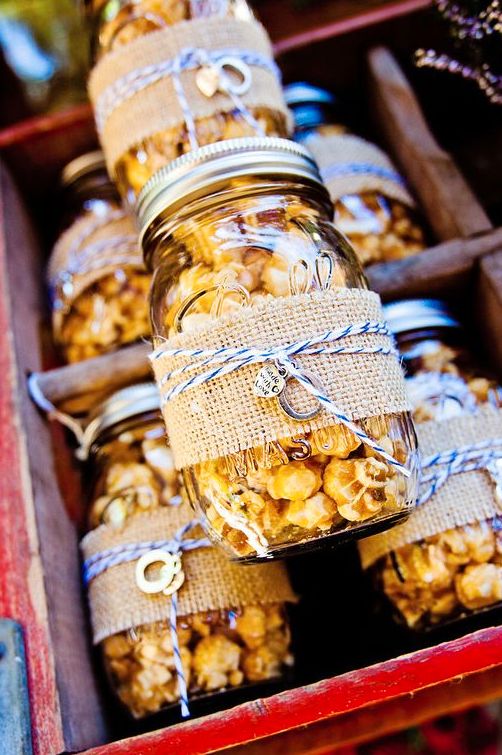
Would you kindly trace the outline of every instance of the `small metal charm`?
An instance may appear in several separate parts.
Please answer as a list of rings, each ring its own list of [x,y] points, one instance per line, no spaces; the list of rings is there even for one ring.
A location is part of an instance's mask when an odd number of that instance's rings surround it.
[[[185,576],[182,570],[181,557],[177,554],[172,554],[166,551],[159,549],[154,549],[141,556],[137,562],[135,572],[136,583],[139,589],[148,594],[162,593],[167,596],[172,594],[182,586]],[[151,580],[147,579],[146,574],[147,569],[155,563],[163,563],[159,575],[157,579]]]
[[[220,88],[220,71],[216,66],[208,65],[201,68],[197,71],[195,79],[197,87],[205,97],[209,98],[213,97]]]
[[[252,80],[252,75],[249,66],[238,58],[230,56],[226,56],[221,58],[217,63],[210,63],[202,67],[197,71],[195,79],[197,86],[203,95],[209,98],[213,97],[218,91],[237,96],[242,96],[249,90]]]
[[[285,388],[278,397],[279,406],[287,416],[298,421],[307,421],[312,419],[320,413],[322,408],[320,402],[315,408],[308,412],[297,412],[290,403],[287,396],[287,386],[290,381],[296,379],[292,376],[286,377],[286,384]],[[324,390],[322,385],[315,375],[309,372],[303,372],[303,376],[312,383],[312,385],[322,392]]]
[[[270,398],[280,396],[286,385],[286,381],[284,377],[276,366],[272,364],[267,364],[260,369],[256,377],[253,390],[256,396],[264,398]]]

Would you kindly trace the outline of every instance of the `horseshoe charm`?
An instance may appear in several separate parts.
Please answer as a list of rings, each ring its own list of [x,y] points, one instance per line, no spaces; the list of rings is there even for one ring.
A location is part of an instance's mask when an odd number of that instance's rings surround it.
[[[182,570],[181,557],[177,554],[172,554],[167,551],[159,549],[153,549],[139,558],[136,564],[135,572],[135,576],[137,587],[143,592],[147,594],[155,594],[162,593],[165,595],[170,595],[180,588],[184,581],[185,576]],[[158,578],[151,580],[146,577],[146,573],[149,567],[157,563],[162,564]]]
[[[277,398],[281,410],[289,417],[298,421],[307,421],[312,419],[320,413],[322,408],[320,402],[315,408],[308,412],[299,412],[294,409],[287,396],[287,386],[291,381],[297,379],[290,375],[287,375],[287,371],[283,368],[279,367],[279,371],[285,380],[284,388]],[[323,386],[315,375],[309,372],[303,372],[303,374],[318,390],[323,391]]]

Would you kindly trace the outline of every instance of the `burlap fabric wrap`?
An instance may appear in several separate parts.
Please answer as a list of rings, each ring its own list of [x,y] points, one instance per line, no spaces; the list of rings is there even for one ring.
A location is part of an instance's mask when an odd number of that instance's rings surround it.
[[[360,170],[361,166],[368,164],[377,168],[397,173],[395,166],[384,152],[376,146],[356,136],[348,135],[319,135],[313,134],[305,143],[312,154],[318,165],[333,202],[340,200],[345,195],[373,192],[381,194],[391,199],[397,200],[410,207],[415,207],[414,200],[404,185],[390,178],[380,176],[368,171]],[[344,172],[338,175],[333,175],[331,171],[343,167]],[[353,172],[349,169],[354,166]]]
[[[492,518],[502,513],[494,495],[494,485],[488,472],[480,470],[456,474],[450,477],[432,498],[414,511],[407,522],[379,535],[360,541],[359,548],[363,568],[367,568],[382,556],[399,547],[456,527]],[[486,405],[473,414],[455,417],[442,421],[430,421],[416,426],[420,450],[424,458],[431,454],[457,448],[484,440],[502,438],[502,410]]]
[[[64,318],[72,304],[83,291],[100,279],[112,273],[119,267],[133,267],[144,270],[144,265],[138,239],[138,233],[133,219],[117,207],[98,219],[93,215],[86,215],[76,220],[59,238],[52,251],[47,271],[47,279],[56,305],[53,309],[53,326],[56,337],[60,332]],[[67,285],[62,285],[66,279]]]
[[[110,174],[114,174],[116,163],[128,150],[145,139],[166,130],[184,125],[185,120],[172,77],[166,76],[131,95],[126,97],[108,112],[109,108],[103,106],[120,80],[138,70],[173,60],[183,51],[189,48],[196,48],[210,52],[230,49],[252,51],[273,61],[273,53],[268,35],[259,23],[225,18],[212,17],[180,22],[174,26],[149,33],[105,55],[94,68],[89,79],[89,95],[94,107],[102,144]],[[290,118],[283,96],[280,84],[273,73],[263,67],[250,65],[252,80],[250,88],[240,99],[248,109],[267,108],[282,114],[289,124]],[[197,70],[184,70],[179,76],[193,118],[198,119],[235,110],[235,104],[228,95],[218,92],[209,98],[202,94],[196,83]],[[101,124],[100,112],[105,116]]]
[[[263,443],[333,425],[336,421],[332,415],[324,411],[307,423],[290,419],[282,412],[275,399],[260,398],[254,395],[253,384],[261,365],[248,365],[229,375],[223,376],[181,394],[164,404],[163,412],[176,465],[181,468],[206,460],[214,459],[249,448],[261,447]],[[166,342],[166,348],[183,348],[260,347],[267,348],[289,344],[333,330],[368,321],[384,321],[379,295],[366,290],[340,289],[268,300],[220,320],[214,325],[173,337]],[[302,369],[315,374],[320,380],[327,394],[341,411],[354,420],[408,410],[404,381],[399,363],[394,357],[377,354],[323,355],[301,355],[295,359]],[[161,394],[187,378],[186,373],[163,384],[163,375],[192,361],[184,357],[170,357],[163,355],[151,361]],[[300,412],[306,412],[317,406],[316,400],[294,380],[287,387],[292,405]],[[389,346],[389,337],[382,335],[363,335],[344,338],[341,344],[348,347]],[[190,370],[190,377],[205,370]]]
[[[201,612],[280,602],[296,602],[296,597],[290,585],[284,565],[279,563],[241,567],[231,563],[223,552],[213,546],[181,553],[185,581],[178,593],[178,617]],[[136,586],[135,575],[136,561],[112,566],[93,580],[88,589],[94,643],[98,643],[107,637],[121,631],[160,621],[169,619],[170,598],[162,594],[147,595]],[[101,525],[83,538],[81,548],[84,559],[118,545],[172,538],[180,528],[194,517],[193,511],[186,505],[176,507],[165,507],[131,517],[121,529],[107,525]],[[187,538],[202,537],[202,530],[198,528],[188,532]]]

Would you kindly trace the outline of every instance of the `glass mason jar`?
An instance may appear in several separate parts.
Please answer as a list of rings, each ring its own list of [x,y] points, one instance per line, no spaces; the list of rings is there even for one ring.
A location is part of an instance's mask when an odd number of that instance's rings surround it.
[[[102,152],[97,151],[82,155],[69,163],[62,172],[63,202],[65,209],[65,229],[54,246],[48,266],[47,276],[51,299],[53,336],[67,362],[76,362],[113,350],[150,334],[147,296],[151,277],[145,270],[140,251],[135,224],[123,209],[116,191],[107,174]]]
[[[372,569],[376,582],[392,604],[400,621],[417,630],[424,629],[495,606],[502,601],[502,539],[499,520],[482,521],[450,529],[396,549],[375,563]],[[469,349],[466,334],[444,301],[422,299],[395,302],[384,306],[387,322],[395,334],[408,377],[409,393],[413,406],[413,415],[416,423],[432,420],[446,421],[488,403],[498,408],[502,407],[502,390],[492,375],[478,363]]]
[[[89,512],[89,530],[94,531],[102,524],[119,531],[143,514],[166,508],[177,512],[188,505],[183,503],[179,476],[174,467],[171,451],[166,444],[165,430],[159,411],[159,393],[154,383],[133,385],[114,394],[97,410],[87,430],[94,481]],[[290,647],[291,636],[284,602],[267,602],[263,587],[261,605],[233,605],[224,610],[210,610],[177,616],[178,641],[190,700],[223,691],[279,679],[293,663]],[[113,689],[134,717],[139,718],[179,702],[180,696],[167,613],[165,620],[137,626],[109,635],[100,642],[105,667]],[[212,547],[210,561],[221,572],[220,560],[225,558]],[[269,565],[257,567],[252,579],[266,583],[262,575]],[[225,574],[232,580],[231,570],[239,568],[224,563]],[[161,537],[166,533],[154,531],[152,540]],[[290,591],[285,572],[279,575]],[[128,597],[130,611],[135,609]]]
[[[149,33],[192,19],[215,17],[254,22],[253,13],[246,0],[90,0],[84,2],[93,30],[94,58],[98,60],[111,50],[116,50]],[[132,208],[139,193],[150,177],[159,169],[192,148],[187,124],[171,127],[142,140],[127,151],[116,163],[115,180],[121,194]],[[237,109],[226,112],[217,112],[210,116],[195,119],[194,125],[197,143],[201,146],[226,139],[256,135],[256,127],[269,136],[288,136],[288,127],[283,110],[266,107],[250,108],[256,126]],[[231,74],[238,78],[242,75],[238,66]]]
[[[331,221],[332,208],[313,162],[303,147],[281,139],[245,139],[206,148],[181,159],[154,177],[141,196],[138,205],[146,264],[155,270],[151,296],[151,313],[155,345],[159,346],[167,337],[203,328],[229,316],[280,299],[321,290],[366,289],[365,277],[346,239],[337,231]],[[182,472],[192,505],[204,516],[210,534],[235,559],[248,561],[285,555],[336,540],[358,537],[367,532],[387,528],[408,515],[416,494],[416,455],[414,429],[407,412],[361,419],[358,425],[412,471],[408,480],[363,443],[342,423],[304,433],[291,429],[291,435],[256,447],[242,446],[246,453],[233,453],[186,466]],[[291,428],[292,412],[283,408]],[[238,397],[233,413],[239,413]]]
[[[399,259],[418,253],[425,248],[424,230],[416,212],[409,206],[395,196],[386,196],[382,190],[369,190],[365,188],[357,193],[350,191],[346,194],[340,194],[337,187],[336,194],[331,191],[335,212],[334,222],[337,228],[347,236],[363,266],[376,262]],[[330,179],[336,175],[341,183],[340,166],[332,165],[330,159],[330,138],[349,136],[350,130],[346,124],[342,105],[331,92],[304,82],[290,84],[285,89],[286,101],[293,113],[295,124],[295,139],[311,149],[320,167],[322,175],[330,191]],[[402,179],[394,172],[398,192],[405,191],[401,187]],[[367,176],[365,183],[375,183],[375,177]],[[369,143],[361,141],[362,145]],[[371,144],[372,149],[378,149]],[[330,173],[335,167],[335,173]]]

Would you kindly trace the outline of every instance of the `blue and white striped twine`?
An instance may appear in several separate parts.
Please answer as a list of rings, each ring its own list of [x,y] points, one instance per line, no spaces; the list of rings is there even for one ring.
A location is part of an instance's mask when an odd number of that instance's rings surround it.
[[[362,162],[348,162],[344,163],[336,163],[321,169],[321,176],[325,182],[342,176],[353,175],[372,175],[385,180],[389,180],[401,186],[406,187],[404,179],[394,170],[370,163]]]
[[[340,330],[330,330],[318,336],[269,349],[238,347],[224,347],[217,349],[170,349],[163,345],[154,350],[150,356],[152,362],[163,357],[202,357],[202,361],[195,361],[165,374],[160,381],[161,401],[163,405],[186,391],[252,364],[273,363],[285,369],[290,377],[294,378],[310,393],[318,400],[321,406],[358,437],[361,442],[371,448],[406,477],[410,476],[409,470],[371,438],[336,406],[330,398],[311,381],[290,358],[303,354],[311,355],[326,354],[380,354],[392,356],[400,359],[392,341],[389,346],[361,347],[329,346],[325,344],[336,342],[350,336],[369,334],[391,336],[386,323],[375,321],[367,321],[362,323],[350,325]],[[212,368],[197,375],[190,377],[166,391],[162,389],[169,380],[191,370],[197,370],[208,366]]]
[[[172,540],[159,540],[119,545],[93,555],[86,559],[83,564],[83,582],[87,587],[92,580],[109,569],[117,565],[137,560],[145,554],[155,549],[164,550],[174,555],[204,547],[211,547],[211,544],[207,538],[189,539],[184,539],[185,535],[192,529],[200,524],[199,520],[194,519],[179,529]],[[190,715],[188,703],[188,691],[180,651],[177,627],[177,615],[178,601],[177,590],[171,596],[169,622],[172,641],[175,666],[178,682],[180,698],[181,713],[184,718]]]
[[[240,62],[267,70],[280,82],[281,78],[280,70],[273,60],[250,50],[231,48],[216,50],[208,50],[196,47],[183,49],[175,58],[146,66],[134,70],[113,82],[98,98],[95,108],[96,125],[99,133],[103,133],[106,121],[114,110],[138,92],[166,77],[171,76],[184,115],[192,150],[198,147],[193,118],[180,77],[181,72],[200,68],[209,65],[218,65],[221,60],[230,57],[237,58]],[[231,97],[236,108],[257,132],[261,136],[262,129],[238,96],[228,90],[227,94]]]
[[[427,502],[446,482],[453,475],[478,470],[485,470],[491,474],[496,482],[496,473],[491,469],[491,465],[502,457],[502,438],[485,440],[476,443],[430,455],[422,459],[421,465],[420,494],[417,505],[421,505]]]

